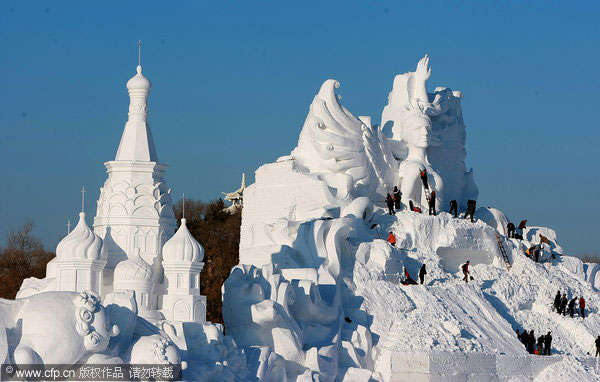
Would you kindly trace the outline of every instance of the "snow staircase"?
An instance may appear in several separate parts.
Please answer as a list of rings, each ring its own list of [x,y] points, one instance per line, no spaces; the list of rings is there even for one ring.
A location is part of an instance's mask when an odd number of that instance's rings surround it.
[[[506,265],[508,271],[509,270],[511,269],[511,265],[506,252],[500,236],[499,233],[496,232],[496,237],[498,245],[499,248]]]

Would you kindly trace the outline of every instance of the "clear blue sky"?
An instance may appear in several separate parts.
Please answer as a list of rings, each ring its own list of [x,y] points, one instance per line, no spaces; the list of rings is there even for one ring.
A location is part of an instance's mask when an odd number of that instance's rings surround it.
[[[91,222],[100,188],[106,177],[103,161],[113,160],[127,115],[128,99],[124,83],[135,73],[137,40],[142,38],[144,73],[154,82],[149,104],[151,125],[160,160],[171,164],[166,177],[177,199],[182,192],[192,198],[213,199],[238,187],[242,171],[252,180],[257,167],[289,153],[295,145],[310,102],[324,79],[339,79],[344,105],[356,115],[370,115],[378,122],[395,74],[411,70],[426,52],[431,56],[433,71],[429,87],[448,86],[464,92],[463,110],[467,126],[467,165],[473,167],[480,190],[480,205],[496,206],[517,222],[526,217],[530,224],[554,227],[567,254],[600,253],[594,240],[599,231],[599,128],[597,91],[600,87],[600,3],[592,1],[476,2],[392,2],[370,1],[151,2],[13,1],[0,1],[0,194],[0,238],[28,217],[36,217],[37,232],[51,248],[64,236],[66,220],[76,221],[82,185],[89,190],[86,207]]]

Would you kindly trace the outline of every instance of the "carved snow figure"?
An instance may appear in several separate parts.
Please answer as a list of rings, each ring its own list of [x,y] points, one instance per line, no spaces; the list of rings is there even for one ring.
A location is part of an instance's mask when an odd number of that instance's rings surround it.
[[[290,154],[299,164],[324,181],[334,190],[336,199],[344,200],[351,193],[355,196],[372,196],[376,190],[380,195],[385,195],[385,190],[391,190],[395,182],[397,165],[380,131],[368,125],[353,115],[339,103],[340,97],[335,94],[335,89],[340,86],[339,82],[329,79],[323,83],[312,103],[301,133],[297,148]]]
[[[432,73],[429,67],[429,58],[427,55],[418,62],[416,71],[398,75],[394,78],[393,87],[388,98],[388,105],[383,109],[381,124],[385,135],[395,158],[402,162],[410,156],[409,144],[404,133],[404,128],[410,128],[411,118],[406,115],[419,110],[430,120],[428,128],[429,133],[424,160],[419,158],[433,170],[428,173],[443,180],[443,189],[439,186],[435,190],[439,200],[457,200],[461,208],[466,208],[467,199],[477,199],[478,191],[473,179],[472,169],[467,173],[464,161],[466,156],[465,143],[466,136],[460,101],[463,97],[461,92],[442,87],[437,87],[433,93],[427,93],[426,82]],[[424,198],[420,207],[424,207]]]
[[[399,183],[401,184],[402,202],[408,206],[411,200],[415,206],[420,206],[423,211],[427,206],[427,195],[420,176],[421,170],[426,170],[426,175],[430,189],[436,191],[438,205],[443,205],[443,200],[441,197],[444,191],[442,178],[433,168],[427,159],[427,149],[430,143],[431,129],[431,119],[423,112],[419,104],[416,100],[409,108],[403,116],[401,133],[402,140],[406,143],[408,150],[408,157],[400,163],[399,170]]]
[[[12,357],[16,364],[57,364],[70,365],[74,364],[87,354],[100,353],[106,350],[111,336],[116,336],[119,332],[119,328],[115,325],[111,325],[109,313],[100,303],[100,299],[98,295],[92,292],[45,292],[26,298],[12,301],[0,299],[0,314],[3,318],[5,328],[8,334],[8,349],[15,348]]]

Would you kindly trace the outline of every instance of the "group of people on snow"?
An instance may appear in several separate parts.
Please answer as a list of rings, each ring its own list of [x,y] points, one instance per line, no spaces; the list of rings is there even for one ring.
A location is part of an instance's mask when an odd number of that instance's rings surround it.
[[[429,215],[437,216],[436,201],[437,194],[435,190],[430,191],[428,181],[427,170],[425,169],[420,170],[420,175],[426,195],[427,204],[429,209]],[[396,185],[392,193],[387,193],[386,200],[386,204],[388,208],[388,213],[393,216],[397,211],[401,210],[401,202],[402,194]],[[474,216],[476,209],[476,200],[468,200],[467,205],[467,209],[463,217],[464,218],[470,217],[472,223],[474,221]],[[449,213],[458,219],[458,204],[456,200],[451,200],[449,206]],[[420,207],[415,205],[412,200],[409,200],[409,210],[413,212],[421,213],[423,212]]]
[[[527,220],[522,220],[519,225],[518,227],[518,231],[517,233],[515,225],[511,222],[510,221],[507,225],[507,230],[508,238],[513,238],[523,240],[524,230],[526,228]]]
[[[583,296],[579,297],[575,296],[573,299],[569,300],[566,293],[561,294],[560,290],[558,290],[553,303],[553,310],[560,314],[565,315],[569,314],[571,318],[573,318],[576,310],[576,304],[578,299],[578,310],[580,315],[584,320],[585,316],[585,312],[586,302]]]
[[[519,330],[516,330],[517,337],[524,345],[526,349],[530,354],[545,355],[551,355],[551,347],[552,339],[551,332],[549,332],[545,335],[542,335],[537,338],[537,340],[533,329],[529,332],[525,329],[521,334]]]
[[[394,215],[396,212],[401,210],[401,198],[402,194],[399,190],[397,186],[394,186],[394,189],[391,196],[389,192],[386,197],[386,202],[388,209],[390,215]]]
[[[401,280],[401,284],[406,285],[418,285],[418,283],[413,279],[412,278],[406,267],[403,267],[404,278]],[[426,267],[425,263],[420,267],[419,274],[419,282],[421,285],[424,284],[425,275],[427,274]]]

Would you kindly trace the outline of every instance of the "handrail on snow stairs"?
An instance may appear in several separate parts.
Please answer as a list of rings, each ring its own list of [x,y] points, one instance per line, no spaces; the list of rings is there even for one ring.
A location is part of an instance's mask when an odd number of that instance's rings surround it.
[[[509,261],[508,257],[501,239],[500,235],[496,232],[496,237],[498,245],[499,248],[505,262],[508,271],[509,270],[511,269],[511,265]]]

